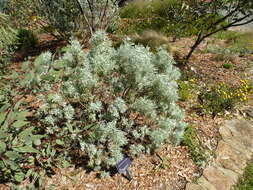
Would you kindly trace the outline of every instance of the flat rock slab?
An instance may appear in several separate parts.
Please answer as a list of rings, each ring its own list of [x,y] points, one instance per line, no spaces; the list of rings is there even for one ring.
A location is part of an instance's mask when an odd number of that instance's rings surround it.
[[[235,119],[236,120],[227,121],[225,125],[232,133],[233,137],[234,140],[239,142],[245,146],[251,151],[253,151],[253,139],[252,141],[253,133],[253,128],[251,124],[247,121],[243,119],[239,120]]]
[[[223,173],[223,171],[218,167],[212,166],[210,166],[204,170],[203,175],[217,190],[230,190],[230,189],[234,184],[235,186],[236,180],[235,182],[234,178],[231,178],[232,176]]]
[[[210,190],[200,185],[191,183],[189,183],[186,185],[186,189],[184,190]]]
[[[227,143],[222,140],[221,140],[218,145],[217,149],[216,150],[216,156],[217,154],[216,162],[220,164],[222,166],[227,169],[229,169],[240,174],[243,174],[243,170],[246,166],[246,162],[247,158],[242,152],[237,150],[233,148]]]
[[[224,126],[221,126],[219,130],[222,138],[218,144],[216,151],[216,158],[211,165],[204,169],[203,174],[198,180],[196,184],[188,183],[185,190],[231,190],[233,186],[237,183],[240,174],[242,174],[248,160],[252,159],[253,147],[253,124],[248,121],[244,119],[232,119],[234,120],[227,121]]]
[[[205,188],[209,190],[217,190],[215,186],[208,181],[207,180],[205,177],[201,176],[198,180],[199,181],[197,181],[200,186],[201,184],[201,186],[204,190]]]

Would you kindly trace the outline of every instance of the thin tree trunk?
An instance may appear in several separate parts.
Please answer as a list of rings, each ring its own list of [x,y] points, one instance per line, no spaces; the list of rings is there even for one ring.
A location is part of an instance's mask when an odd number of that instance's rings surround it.
[[[187,55],[184,57],[184,61],[183,65],[185,66],[189,61],[190,58],[195,50],[198,46],[203,40],[204,38],[200,36],[202,36],[201,33],[200,33],[197,38],[197,39],[194,44],[191,48]]]

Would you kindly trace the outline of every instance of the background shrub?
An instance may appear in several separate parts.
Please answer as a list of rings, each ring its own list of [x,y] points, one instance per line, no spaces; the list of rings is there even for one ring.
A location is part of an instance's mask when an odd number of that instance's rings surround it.
[[[47,24],[47,30],[57,37],[62,39],[69,40],[71,36],[80,37],[80,40],[85,41],[96,31],[101,29],[106,30],[109,25],[112,21],[114,17],[117,13],[118,8],[117,4],[117,0],[96,0],[92,1],[84,0],[73,1],[63,0],[53,0],[55,1],[47,0],[35,0],[36,13],[42,17]]]
[[[248,99],[248,95],[253,92],[252,91],[252,84],[250,84],[248,80],[241,80],[241,84],[237,86],[232,86],[228,84],[222,83],[221,83],[217,86],[213,86],[209,88],[204,92],[199,94],[198,98],[200,105],[200,106],[204,112],[210,113],[214,116],[220,113],[224,113],[224,111],[233,109],[238,103],[247,101]]]
[[[115,30],[116,34],[125,34],[140,33],[146,30],[152,30],[159,31],[167,35],[170,35],[178,38],[187,36],[196,35],[203,26],[207,24],[206,18],[199,18],[197,13],[192,10],[192,3],[181,0],[156,0],[152,1],[135,1],[128,4],[119,11],[120,18],[117,26]]]
[[[13,48],[11,48],[11,47],[16,39],[16,32],[10,25],[8,20],[8,16],[0,12],[0,34],[1,32],[0,39],[0,67],[4,66],[3,65],[3,62],[11,55]]]
[[[9,15],[9,21],[17,28],[29,28],[34,27],[37,23],[38,16],[36,15],[35,11],[35,7],[34,0],[21,0],[23,1],[17,0],[0,0],[5,3],[4,4],[2,7],[2,11],[6,14]],[[1,8],[1,4],[0,2],[0,6]]]
[[[18,29],[17,34],[17,36],[16,45],[18,49],[27,50],[35,48],[38,43],[38,39],[33,32],[30,31],[25,29]]]

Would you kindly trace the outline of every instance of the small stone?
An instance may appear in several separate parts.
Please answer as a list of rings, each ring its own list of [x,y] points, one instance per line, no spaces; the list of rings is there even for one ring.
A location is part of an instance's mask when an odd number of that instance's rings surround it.
[[[92,184],[88,184],[90,183],[84,185],[88,188],[94,189],[95,186]]]

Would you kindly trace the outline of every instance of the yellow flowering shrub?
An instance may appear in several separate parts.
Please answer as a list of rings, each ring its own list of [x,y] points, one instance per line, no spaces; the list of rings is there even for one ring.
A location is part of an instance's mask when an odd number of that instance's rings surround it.
[[[240,80],[240,84],[237,86],[233,86],[226,84],[222,82],[220,83],[216,86],[212,86],[208,88],[205,92],[200,93],[198,97],[199,105],[199,106],[204,113],[210,113],[214,115],[224,112],[225,110],[229,110],[234,108],[236,104],[248,101],[249,97],[249,95],[253,93],[253,86],[250,82],[249,80],[244,79]]]

